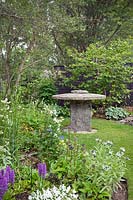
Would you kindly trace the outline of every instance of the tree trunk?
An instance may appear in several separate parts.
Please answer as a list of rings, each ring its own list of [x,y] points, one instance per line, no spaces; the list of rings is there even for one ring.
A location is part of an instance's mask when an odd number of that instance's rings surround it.
[[[33,38],[30,42],[29,47],[28,46],[27,51],[23,59],[22,60],[22,61],[18,69],[17,77],[16,80],[15,84],[16,90],[19,85],[21,79],[22,73],[24,69],[24,67],[26,60],[29,56],[29,55],[33,48],[35,44],[35,37],[33,33]]]

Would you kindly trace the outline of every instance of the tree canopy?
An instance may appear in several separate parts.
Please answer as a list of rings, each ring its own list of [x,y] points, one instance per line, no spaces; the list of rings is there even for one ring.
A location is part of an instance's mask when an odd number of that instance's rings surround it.
[[[10,94],[11,88],[15,87],[17,88],[23,79],[29,79],[35,76],[35,74],[42,73],[46,67],[59,64],[68,65],[71,61],[67,53],[68,49],[76,48],[78,52],[84,52],[90,44],[94,43],[99,41],[106,45],[115,38],[132,38],[133,3],[128,0],[66,0],[68,1],[60,0],[19,0],[21,1],[13,0],[0,0],[0,15],[1,19],[0,24],[0,57],[1,61],[0,68],[0,84],[6,89],[4,94]]]

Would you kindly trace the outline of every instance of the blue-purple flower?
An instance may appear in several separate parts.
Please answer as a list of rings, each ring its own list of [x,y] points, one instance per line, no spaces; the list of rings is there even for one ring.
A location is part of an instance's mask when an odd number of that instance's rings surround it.
[[[11,169],[10,166],[7,166],[5,170],[4,169],[0,170],[0,200],[2,200],[2,199],[4,195],[8,189],[8,185],[9,183],[14,184],[15,179],[15,175],[14,170]]]
[[[47,172],[47,168],[46,163],[39,163],[38,166],[38,171],[39,175],[43,178],[45,178]]]
[[[2,199],[4,195],[8,189],[8,183],[7,179],[5,175],[0,174],[0,200],[2,200]]]
[[[7,178],[8,183],[14,184],[15,179],[15,175],[14,170],[11,169],[10,166],[7,166],[5,171],[5,175]]]
[[[62,135],[58,138],[60,138],[60,140],[64,140],[64,136]]]

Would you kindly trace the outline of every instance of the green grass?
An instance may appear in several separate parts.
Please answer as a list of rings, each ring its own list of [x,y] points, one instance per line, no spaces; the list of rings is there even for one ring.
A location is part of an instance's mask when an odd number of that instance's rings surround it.
[[[86,144],[87,148],[89,149],[93,147],[96,143],[95,139],[98,138],[99,138],[105,141],[109,140],[113,142],[114,144],[114,150],[118,151],[120,147],[124,147],[126,150],[126,154],[130,159],[131,160],[127,161],[127,167],[128,169],[126,175],[127,180],[128,178],[129,200],[133,200],[133,127],[128,125],[120,124],[119,122],[111,121],[103,119],[92,119],[92,128],[97,129],[97,132],[92,134],[76,134],[77,137],[78,135],[78,139],[81,144]],[[68,119],[64,121],[64,125],[70,124],[68,123],[70,122]]]

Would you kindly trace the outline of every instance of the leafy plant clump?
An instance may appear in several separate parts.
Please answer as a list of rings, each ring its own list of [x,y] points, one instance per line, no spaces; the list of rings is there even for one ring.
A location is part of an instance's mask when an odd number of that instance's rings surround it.
[[[125,118],[130,114],[123,109],[124,108],[116,107],[112,107],[112,106],[108,108],[105,110],[105,113],[106,119],[120,120]]]
[[[104,142],[100,139],[97,139],[97,145],[91,151],[87,152],[84,145],[79,145],[76,141],[72,142],[68,142],[65,147],[64,143],[64,153],[57,161],[57,162],[52,164],[51,168],[53,173],[57,175],[57,176],[63,184],[70,185],[77,191],[80,196],[80,199],[84,200],[90,198],[100,200],[106,199],[110,199],[114,190],[116,189],[122,178],[125,174],[126,168],[126,163],[125,150],[122,146],[118,152],[114,152],[112,146],[113,148],[113,143],[110,141]]]

